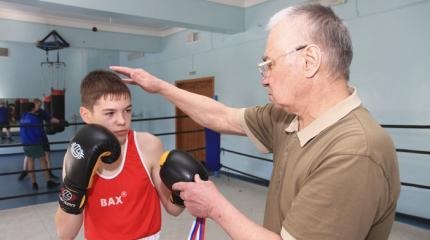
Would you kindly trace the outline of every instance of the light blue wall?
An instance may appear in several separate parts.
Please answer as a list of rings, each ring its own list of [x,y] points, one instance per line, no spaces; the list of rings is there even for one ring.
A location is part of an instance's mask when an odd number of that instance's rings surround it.
[[[353,18],[347,21],[351,31],[354,43],[355,55],[351,71],[352,75],[351,83],[360,89],[360,95],[365,105],[380,122],[386,124],[430,124],[430,100],[429,96],[430,86],[428,79],[430,72],[428,57],[430,53],[430,32],[426,30],[430,21],[430,2],[426,1],[420,4],[415,4],[416,1],[358,1],[357,10],[359,17]],[[429,172],[430,168],[430,155],[398,153],[401,177],[401,181],[419,184],[430,186]],[[398,210],[410,214],[430,218],[430,209],[427,205],[430,201],[430,191],[409,187],[402,187]],[[430,130],[389,129],[397,148],[404,148],[430,151]]]
[[[352,0],[333,8],[346,22],[352,35],[355,54],[351,69],[351,84],[357,87],[364,104],[381,124],[430,124],[430,103],[428,95],[430,88],[428,81],[430,68],[428,58],[430,54],[430,32],[426,30],[430,19],[430,1]],[[125,57],[127,53],[121,53],[121,64],[136,67],[143,67],[155,75],[172,83],[177,80],[209,76],[215,76],[215,91],[221,102],[229,106],[242,107],[265,103],[268,99],[265,90],[261,87],[255,66],[264,50],[267,33],[263,30],[270,16],[279,10],[299,1],[272,1],[246,9],[246,32],[230,35],[206,32],[200,32],[201,40],[196,43],[186,43],[187,30],[163,39],[163,51],[158,54],[148,54],[142,59],[129,62]],[[402,181],[430,186],[430,156],[398,153]],[[409,187],[403,187],[397,211],[415,215],[430,218],[430,210],[427,204],[430,200],[430,192]],[[430,150],[429,130],[401,130],[389,129],[397,148]],[[271,173],[271,164],[224,153],[222,157],[222,164],[269,180]],[[161,116],[174,114],[174,108],[166,101],[155,95],[139,93],[144,103],[140,107],[145,110],[145,116]],[[222,147],[271,159],[271,155],[260,155],[246,137],[222,136]],[[174,129],[174,122],[170,121],[168,125],[163,124],[163,128]],[[167,143],[167,147],[174,147],[174,141]],[[189,75],[189,71],[196,71],[196,75]],[[160,130],[155,125],[149,130]]]

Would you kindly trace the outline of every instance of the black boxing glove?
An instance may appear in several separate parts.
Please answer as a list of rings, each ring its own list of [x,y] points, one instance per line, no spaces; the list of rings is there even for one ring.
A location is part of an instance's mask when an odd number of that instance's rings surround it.
[[[195,174],[199,174],[200,178],[205,181],[208,180],[208,174],[204,166],[197,160],[193,156],[186,152],[179,150],[171,150],[173,151],[168,151],[163,154],[160,160],[160,177],[162,181],[172,192],[172,197],[171,201],[175,204],[184,207],[184,201],[180,197],[180,191],[172,191],[172,185],[177,182],[193,182]]]
[[[101,160],[105,163],[112,163],[120,157],[121,151],[121,147],[115,135],[114,135],[107,129],[100,125],[90,124],[82,127],[69,144],[64,160],[66,161],[65,168],[65,175],[59,196],[59,202],[61,209],[70,214],[79,214],[83,211],[86,201],[85,192],[91,185],[91,181],[92,177],[95,172],[97,163]]]

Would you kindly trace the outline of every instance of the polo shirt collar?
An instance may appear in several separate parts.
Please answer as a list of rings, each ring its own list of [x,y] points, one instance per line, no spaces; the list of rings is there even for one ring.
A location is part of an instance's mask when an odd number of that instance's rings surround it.
[[[317,135],[324,130],[334,124],[349,113],[354,109],[361,105],[361,100],[358,95],[355,87],[351,87],[352,94],[348,97],[329,109],[303,129],[298,132],[299,126],[298,115],[294,119],[285,130],[287,132],[297,132],[297,135],[300,142],[300,146],[303,147],[306,143]]]

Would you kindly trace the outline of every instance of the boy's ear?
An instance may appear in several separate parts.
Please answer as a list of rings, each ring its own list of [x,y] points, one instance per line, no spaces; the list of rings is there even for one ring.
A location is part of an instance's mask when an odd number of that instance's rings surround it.
[[[91,118],[92,114],[90,110],[85,107],[81,106],[80,109],[80,115],[83,121],[88,124],[89,123],[91,123]]]

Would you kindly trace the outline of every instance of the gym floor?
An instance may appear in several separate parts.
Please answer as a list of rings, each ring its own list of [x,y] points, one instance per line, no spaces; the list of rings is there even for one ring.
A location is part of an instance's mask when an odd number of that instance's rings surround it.
[[[58,205],[56,193],[31,196],[2,200],[7,197],[20,195],[41,193],[49,191],[58,191],[58,189],[47,189],[42,172],[35,173],[39,184],[39,191],[32,190],[30,178],[28,176],[22,181],[18,181],[19,174],[7,175],[0,175],[0,240],[49,239],[57,239],[54,222],[54,216]],[[264,214],[265,200],[267,192],[267,187],[223,175],[219,177],[211,177],[222,193],[244,214],[258,223],[262,224]],[[185,211],[178,217],[173,217],[163,212],[163,218],[161,238],[167,240],[186,239],[194,218]],[[430,226],[421,225],[402,219],[396,219],[389,240],[430,239]],[[22,169],[24,154],[2,154],[0,158],[0,173],[16,172]],[[219,226],[209,219],[206,228],[206,239],[229,239]],[[64,154],[64,151],[52,151],[51,156],[51,168],[61,167]],[[54,174],[60,177],[62,172],[55,169]],[[84,239],[82,230],[76,239]],[[36,169],[40,169],[40,162],[36,160]]]
[[[57,239],[55,231],[54,221],[54,217],[57,206],[57,201],[47,203],[31,205],[24,207],[9,209],[0,211],[0,240],[19,240],[29,239],[36,240]],[[218,177],[211,178],[227,198],[247,216],[260,224],[262,223],[265,203],[265,197],[267,193],[267,187],[258,185],[222,175]],[[178,217],[172,217],[163,212],[163,222],[161,234],[161,239],[168,240],[186,239],[194,218],[185,211]],[[430,229],[420,228],[397,221],[394,224],[389,240],[419,240],[430,239]],[[209,219],[206,226],[206,239],[229,239],[219,226]],[[82,230],[76,239],[84,239]],[[11,180],[11,185],[15,185]],[[17,199],[14,201],[23,201]],[[4,202],[0,202],[3,206]],[[16,182],[16,179],[11,179]]]
[[[39,187],[38,191],[32,190],[31,181],[29,175],[21,181],[18,181],[19,174],[7,175],[3,175],[1,174],[12,172],[22,171],[24,155],[22,154],[4,154],[0,155],[0,209],[0,210],[20,207],[35,204],[56,201],[57,197],[56,194],[45,194],[28,197],[24,197],[4,200],[1,200],[3,198],[14,196],[40,193],[59,190],[59,187],[51,189],[48,189],[42,172],[36,172],[36,176]],[[62,162],[64,154],[64,151],[55,151],[51,153],[51,168],[62,167]],[[54,170],[53,174],[61,178],[61,170]],[[40,160],[35,160],[36,165],[34,169],[40,169]],[[61,180],[55,180],[58,182]]]

